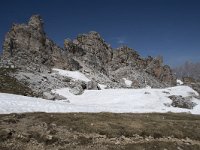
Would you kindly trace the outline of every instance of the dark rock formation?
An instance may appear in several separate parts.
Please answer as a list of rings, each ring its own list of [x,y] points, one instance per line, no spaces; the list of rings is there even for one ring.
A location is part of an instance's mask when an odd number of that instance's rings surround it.
[[[3,45],[3,60],[8,60],[12,62],[16,67],[22,69],[22,70],[33,71],[42,72],[47,70],[51,70],[49,69],[54,66],[56,67],[60,67],[68,69],[79,69],[79,66],[77,65],[74,66],[75,63],[66,58],[66,56],[65,52],[52,41],[48,39],[44,31],[43,26],[43,22],[40,16],[39,15],[35,15],[30,18],[28,24],[14,24],[11,29],[7,34]]]
[[[113,55],[112,60],[109,65],[110,65],[110,69],[114,71],[121,68],[122,67],[128,66],[135,67],[139,64],[141,64],[140,57],[139,59],[139,54],[134,50],[127,47],[128,46],[124,46],[122,47],[117,49],[113,51]]]
[[[169,66],[165,65],[163,67],[163,62],[162,58],[158,57],[159,58],[156,58],[152,60],[151,61],[147,60],[146,65],[147,65],[145,69],[145,71],[161,81],[161,82],[166,83],[168,83],[170,85],[176,85],[176,79],[175,75],[173,75],[172,71]]]
[[[106,70],[107,63],[109,63],[111,61],[112,57],[112,50],[105,42],[97,32],[92,31],[87,34],[83,34],[78,36],[75,40],[71,41],[68,39],[69,40],[65,40],[64,44],[65,50],[69,52],[69,54],[79,60],[79,62],[85,65],[90,68],[92,68],[101,72],[105,74],[107,74],[107,68]]]
[[[97,32],[91,32],[88,34],[79,35],[74,41],[66,39],[64,43],[65,50],[69,52],[69,55],[73,57],[76,60],[83,66],[92,70],[93,72],[89,74],[96,74],[98,77],[100,73],[102,73],[110,78],[109,79],[113,82],[119,83],[123,77],[128,78],[134,83],[132,87],[140,88],[141,87],[146,87],[145,82],[146,83],[153,87],[162,87],[174,85],[176,84],[176,79],[171,70],[169,66],[163,64],[161,58],[155,58],[149,57],[145,59],[141,58],[139,54],[134,50],[125,46],[122,47],[115,50],[113,49],[107,44],[105,42]]]

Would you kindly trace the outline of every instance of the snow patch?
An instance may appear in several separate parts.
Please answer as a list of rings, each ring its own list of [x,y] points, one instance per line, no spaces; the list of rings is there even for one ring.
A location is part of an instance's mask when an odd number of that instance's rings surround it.
[[[82,73],[78,71],[73,71],[58,69],[54,68],[51,70],[58,72],[60,75],[72,78],[72,79],[77,80],[88,82],[91,80],[89,79]]]
[[[52,101],[46,100],[39,98],[28,97],[10,94],[0,93],[0,113],[3,114],[13,113],[32,112],[103,112],[126,113],[140,113],[159,112],[163,113],[168,112],[188,112],[194,114],[200,114],[200,100],[193,98],[193,102],[197,103],[197,107],[196,105],[192,110],[180,108],[170,107],[164,104],[170,104],[172,101],[167,96],[174,95],[182,95],[183,97],[192,95],[190,93],[197,94],[194,90],[187,86],[178,86],[164,89],[115,89],[93,90],[87,90],[81,95],[74,95],[70,93],[68,88],[58,89],[52,91],[67,98],[71,102],[69,103],[62,101]]]
[[[146,84],[146,89],[151,89],[151,86],[147,85]]]
[[[124,81],[127,87],[131,87],[132,83],[132,81],[125,78],[123,78]]]
[[[181,80],[177,79],[177,85],[183,85],[183,82]]]
[[[102,84],[98,84],[98,86],[99,86],[101,90],[106,89],[107,85]]]

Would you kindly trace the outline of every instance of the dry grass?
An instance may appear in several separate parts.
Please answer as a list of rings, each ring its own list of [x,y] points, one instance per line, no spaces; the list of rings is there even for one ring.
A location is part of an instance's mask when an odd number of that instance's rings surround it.
[[[200,150],[200,116],[187,114],[175,114],[171,113],[167,114],[125,114],[103,113],[74,113],[58,114],[36,113],[28,113],[26,114],[20,114],[0,115],[0,136],[4,137],[0,144],[0,149],[13,149],[13,148],[22,150],[37,149],[63,150],[68,149],[78,149],[82,150],[101,149],[120,150],[118,149],[133,150],[156,150],[165,149],[172,150],[176,149],[191,150]],[[134,136],[138,135],[139,139]],[[15,145],[15,147],[11,146]]]

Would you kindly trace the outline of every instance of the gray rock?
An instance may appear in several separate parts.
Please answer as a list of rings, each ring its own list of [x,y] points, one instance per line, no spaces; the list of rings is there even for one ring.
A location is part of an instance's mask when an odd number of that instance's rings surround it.
[[[3,46],[3,53],[2,60],[10,61],[10,62],[14,64],[15,67],[22,70],[32,72],[49,72],[52,67],[65,68],[65,69],[74,70],[79,69],[82,67],[72,58],[68,57],[68,56],[64,50],[58,46],[51,40],[47,37],[44,31],[43,25],[43,21],[39,15],[33,15],[30,19],[28,23],[29,24],[14,24],[11,29],[6,35]]]
[[[3,54],[0,62],[5,62],[3,65],[0,63],[0,66],[12,67],[17,68],[18,72],[15,73],[15,78],[27,85],[42,97],[44,92],[48,92],[54,89],[68,87],[70,87],[72,93],[79,94],[83,93],[83,89],[99,89],[98,84],[97,83],[106,85],[109,88],[122,88],[127,87],[120,82],[124,77],[134,82],[129,88],[143,88],[150,85],[153,88],[161,88],[174,85],[175,78],[172,73],[170,67],[163,65],[162,57],[155,58],[149,57],[145,59],[140,57],[140,55],[134,50],[125,46],[113,50],[98,33],[94,31],[92,31],[87,34],[81,34],[74,40],[66,39],[64,42],[64,48],[59,47],[51,40],[47,37],[43,27],[43,21],[39,15],[33,15],[27,24],[14,24],[11,29],[6,35],[3,45]],[[52,76],[51,72],[53,67],[62,69],[73,70],[79,70],[86,73],[87,77],[94,80],[88,83],[77,81],[79,82],[73,83],[64,77],[57,75]],[[50,95],[48,95],[51,100]]]
[[[173,95],[168,97],[172,100],[171,106],[176,107],[182,108],[193,109],[193,106],[194,108],[197,104],[193,102],[192,103],[191,97],[185,97]]]
[[[43,94],[43,98],[49,100],[67,100],[67,98],[58,94],[57,94],[50,92],[44,92]]]
[[[37,72],[33,73],[27,72],[23,72],[19,71],[21,72],[16,72],[14,75],[15,78],[26,85],[34,91],[38,95],[42,97],[43,97],[43,92],[49,92],[54,89],[58,89],[62,88],[69,87],[69,82],[65,82],[66,77],[64,77],[58,74],[52,73],[51,74],[47,73],[41,73]]]
[[[93,80],[92,80],[88,82],[87,85],[87,90],[100,90],[100,87],[99,87],[97,82]]]
[[[76,57],[77,60],[82,63],[88,67],[96,70],[105,74],[107,74],[106,66],[108,62],[110,62],[112,58],[112,50],[108,45],[101,37],[97,32],[92,31],[87,34],[83,34],[78,36],[74,41],[66,40],[65,39],[64,47],[66,51],[68,51],[71,56]]]
[[[83,88],[79,85],[77,85],[77,86],[70,89],[69,91],[75,95],[81,95],[83,92]]]
[[[71,80],[69,85],[70,89],[69,91],[75,95],[79,95],[83,93],[84,89],[83,87],[86,86],[83,84],[85,83],[81,81]]]
[[[44,92],[43,94],[43,98],[49,100],[55,100],[55,95],[51,93],[47,92]]]
[[[55,100],[67,100],[67,98],[61,95],[57,94],[55,94]]]

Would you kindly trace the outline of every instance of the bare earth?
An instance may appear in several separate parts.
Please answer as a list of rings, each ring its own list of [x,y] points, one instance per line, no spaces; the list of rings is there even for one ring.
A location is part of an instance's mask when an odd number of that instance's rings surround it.
[[[124,114],[102,113],[72,113],[58,114],[36,113],[29,113],[25,114],[18,114],[0,115],[0,150],[75,150],[200,150],[200,115],[180,114],[174,114],[170,113],[166,114]]]

